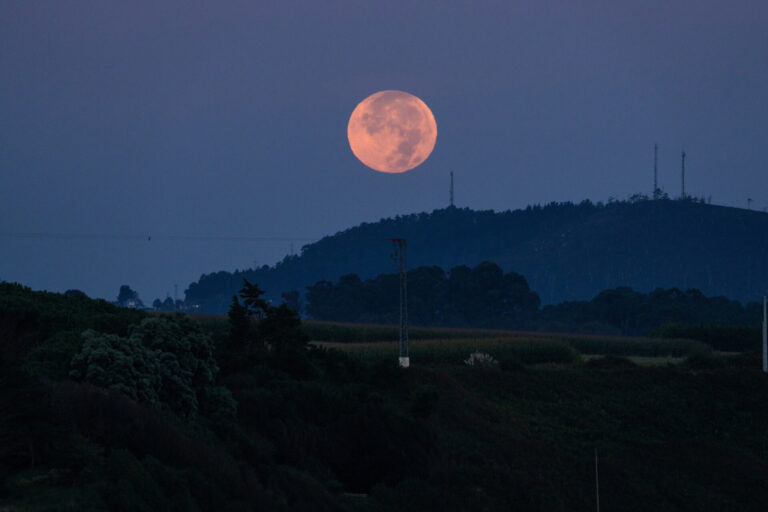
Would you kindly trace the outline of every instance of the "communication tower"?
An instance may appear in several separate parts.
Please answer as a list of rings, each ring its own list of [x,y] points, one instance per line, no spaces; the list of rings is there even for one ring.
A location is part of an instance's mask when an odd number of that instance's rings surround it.
[[[454,206],[454,174],[452,170],[450,173],[450,186],[449,205],[452,209]]]

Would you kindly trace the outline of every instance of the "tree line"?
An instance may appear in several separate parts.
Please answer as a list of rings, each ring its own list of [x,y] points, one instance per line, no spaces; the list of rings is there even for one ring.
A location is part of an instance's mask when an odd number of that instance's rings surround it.
[[[419,267],[407,272],[409,320],[414,325],[486,328],[501,328],[605,334],[674,336],[700,339],[723,348],[739,349],[740,343],[751,343],[759,336],[760,305],[755,302],[746,305],[723,297],[707,297],[698,289],[658,288],[645,294],[626,286],[604,290],[590,300],[568,301],[542,307],[538,294],[531,289],[525,277],[515,272],[504,273],[500,266],[491,262],[484,262],[472,268],[465,265],[454,267],[447,272],[437,266]],[[398,321],[399,274],[390,273],[364,280],[355,274],[344,275],[335,282],[324,280],[306,288],[305,311],[311,318],[331,321],[392,324]]]
[[[529,325],[540,305],[540,300],[537,294],[531,290],[525,278],[514,272],[504,273],[497,264],[484,262],[472,268],[462,265],[453,268],[447,273],[438,266],[420,267],[407,272],[409,320],[414,324],[422,325],[470,326],[477,327],[516,327]],[[398,321],[399,274],[383,274],[373,279],[361,280],[355,273],[342,276],[336,283],[321,281],[307,288],[306,299],[306,312],[312,317],[318,319],[353,322],[394,323]]]

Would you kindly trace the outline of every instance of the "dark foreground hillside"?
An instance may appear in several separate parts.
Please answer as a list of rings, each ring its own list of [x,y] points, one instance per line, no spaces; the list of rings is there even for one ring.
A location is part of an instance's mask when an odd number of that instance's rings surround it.
[[[307,346],[294,316],[283,308],[266,309],[261,323],[249,322],[249,312],[260,307],[257,292],[244,297],[228,324],[216,319],[194,322],[182,315],[151,317],[83,298],[37,293],[12,285],[0,284],[0,508],[11,510],[481,510],[594,511],[594,449],[599,455],[601,507],[606,510],[641,511],[762,511],[768,507],[768,437],[767,379],[753,355],[719,358],[700,351],[678,366],[638,367],[626,359],[612,357],[585,362],[572,350],[539,350],[532,343],[519,358],[498,352],[499,364],[465,365],[466,354],[426,364],[417,360],[407,372],[395,368],[395,354],[373,359]]]
[[[393,272],[390,237],[402,237],[408,240],[409,268],[434,265],[447,269],[460,265],[474,266],[485,260],[496,262],[507,272],[522,274],[545,305],[574,300],[589,300],[602,290],[626,286],[644,293],[659,288],[699,289],[707,296],[723,296],[745,302],[758,301],[766,291],[768,251],[768,213],[703,204],[695,201],[644,200],[635,202],[553,204],[506,212],[479,211],[451,208],[362,224],[303,247],[300,256],[288,257],[275,266],[233,273],[219,272],[204,275],[186,290],[186,301],[201,311],[223,313],[245,277],[272,292],[271,298],[278,301],[282,292],[303,289],[321,280],[334,281],[344,274],[356,274],[364,279]]]

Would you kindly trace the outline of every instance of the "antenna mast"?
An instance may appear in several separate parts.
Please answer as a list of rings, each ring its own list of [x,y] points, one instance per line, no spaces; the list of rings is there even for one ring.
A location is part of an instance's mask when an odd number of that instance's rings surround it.
[[[654,144],[654,178],[653,195],[653,199],[659,199],[659,192],[657,178],[657,158],[658,148],[657,144]]]
[[[409,340],[408,329],[407,298],[407,257],[406,253],[407,247],[407,239],[395,238],[391,240],[395,246],[395,251],[393,258],[398,266],[399,271],[400,289],[399,301],[400,309],[400,320],[399,341],[398,345],[399,351],[399,367],[404,368],[409,368],[409,349],[408,344]]]
[[[685,187],[685,159],[686,155],[685,151],[682,151],[682,156],[681,179],[682,183],[681,192],[681,198],[684,199],[686,198]]]
[[[449,205],[452,209],[454,206],[454,174],[452,170],[450,173],[450,197],[449,195],[450,201],[450,205]]]

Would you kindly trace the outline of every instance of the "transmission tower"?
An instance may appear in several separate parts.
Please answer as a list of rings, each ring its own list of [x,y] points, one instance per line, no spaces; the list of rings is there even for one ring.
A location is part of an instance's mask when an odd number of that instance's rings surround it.
[[[685,185],[685,159],[686,155],[685,151],[682,151],[681,174],[681,198],[684,199],[686,198]]]
[[[452,209],[454,206],[454,175],[453,171],[451,171],[450,176],[450,186],[449,205]]]
[[[658,148],[657,144],[654,144],[654,176],[653,195],[653,199],[658,199],[660,195],[659,193],[658,182],[657,178],[658,174],[657,160]]]
[[[392,239],[394,247],[393,259],[398,266],[400,287],[399,294],[399,314],[400,318],[399,341],[398,345],[399,353],[399,367],[404,368],[409,368],[409,345],[407,299],[407,239],[397,238]]]

